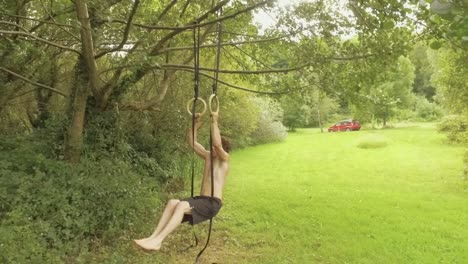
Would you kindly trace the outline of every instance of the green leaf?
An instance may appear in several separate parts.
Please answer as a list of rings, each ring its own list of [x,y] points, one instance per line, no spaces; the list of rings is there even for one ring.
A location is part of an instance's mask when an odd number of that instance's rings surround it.
[[[434,50],[437,50],[441,48],[442,44],[443,43],[437,40],[435,40],[430,43],[430,48]]]

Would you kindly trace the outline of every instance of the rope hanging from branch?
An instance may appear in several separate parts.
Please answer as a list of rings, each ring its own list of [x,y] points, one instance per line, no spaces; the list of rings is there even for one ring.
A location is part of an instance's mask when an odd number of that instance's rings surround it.
[[[194,94],[192,107],[191,111],[192,121],[192,146],[195,146],[195,134],[196,104],[199,99],[199,64],[200,28],[195,26],[193,29],[193,43],[194,65]],[[194,198],[194,187],[195,165],[195,149],[193,148],[192,158],[191,163],[191,197]],[[194,230],[192,228],[194,240],[194,244],[189,247],[196,247],[198,244],[198,238]],[[198,22],[196,21],[193,23],[198,24]],[[202,98],[201,101],[205,104]]]
[[[213,112],[212,107],[211,108],[213,99],[216,99],[217,105],[217,109],[215,112],[219,112],[219,102],[217,97],[217,93],[219,74],[220,56],[221,46],[222,26],[221,22],[217,22],[217,46],[215,66],[214,80],[212,88],[212,94],[209,99],[209,109],[211,114]],[[213,147],[212,122],[210,122],[210,165],[211,187],[211,197],[214,197],[214,158],[212,154]],[[209,223],[209,227],[207,240],[205,245],[201,251],[198,254],[195,260],[195,263],[199,263],[199,259],[206,249],[208,247],[211,235],[213,222],[213,218],[210,218]],[[222,15],[222,7],[219,11],[218,16],[221,17]]]

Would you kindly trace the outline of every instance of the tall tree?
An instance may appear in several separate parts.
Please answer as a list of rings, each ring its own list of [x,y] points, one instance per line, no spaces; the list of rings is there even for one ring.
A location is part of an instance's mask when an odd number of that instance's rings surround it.
[[[424,97],[431,102],[434,101],[434,97],[436,93],[436,89],[431,82],[431,78],[433,73],[433,69],[427,54],[427,46],[422,45],[421,43],[417,43],[414,48],[410,55],[410,58],[415,68],[415,79],[413,85],[413,91],[414,93]]]
[[[251,18],[248,13],[258,7],[266,4],[270,1],[253,1],[249,4],[241,1],[218,1],[211,5],[195,1],[170,1],[165,4],[154,1],[131,1],[117,0],[105,2],[78,0],[71,5],[67,2],[43,1],[25,1],[19,6],[13,6],[6,15],[15,21],[4,20],[0,21],[5,27],[0,30],[0,34],[10,36],[22,43],[37,43],[41,47],[74,55],[74,70],[71,84],[69,113],[70,121],[65,149],[66,159],[72,162],[79,161],[87,119],[92,119],[95,114],[112,109],[118,104],[120,110],[146,111],[158,109],[175,80],[176,73],[181,70],[190,72],[194,69],[190,64],[193,58],[191,43],[191,31],[197,27],[201,27],[201,49],[211,48],[213,54],[216,36],[214,32],[216,23],[231,20],[248,24]],[[158,81],[155,92],[147,92],[147,97],[132,98],[131,93],[148,78]],[[57,93],[56,88],[38,83],[19,69],[8,67],[1,67],[2,71]],[[225,41],[236,42],[243,38],[234,35],[227,37]],[[243,39],[243,43],[256,42],[255,38]],[[224,11],[222,16],[216,15],[223,7]],[[202,68],[209,75],[212,69]],[[240,24],[231,23],[241,30]]]
[[[438,88],[438,92],[440,93],[440,99],[445,107],[452,113],[463,114],[468,115],[468,69],[467,65],[468,57],[468,52],[463,50],[444,49],[440,49],[438,53],[439,54],[436,60],[436,63],[438,70],[433,77],[434,82]]]

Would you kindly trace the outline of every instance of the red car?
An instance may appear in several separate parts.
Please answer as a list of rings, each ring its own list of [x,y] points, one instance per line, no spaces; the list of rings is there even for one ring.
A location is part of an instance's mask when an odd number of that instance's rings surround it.
[[[340,121],[328,128],[328,132],[347,131],[356,131],[360,130],[361,126],[359,122],[357,120],[347,119],[348,120],[344,120]]]

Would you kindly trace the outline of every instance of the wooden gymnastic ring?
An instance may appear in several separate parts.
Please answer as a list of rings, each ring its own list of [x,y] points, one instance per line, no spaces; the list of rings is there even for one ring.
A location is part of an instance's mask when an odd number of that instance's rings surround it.
[[[187,103],[187,111],[192,117],[193,113],[191,111],[191,104],[197,100],[200,100],[203,104],[204,107],[203,110],[200,115],[201,116],[205,113],[207,109],[207,105],[205,101],[201,98],[194,98],[190,99]]]
[[[209,104],[208,102],[210,113],[214,113],[212,112],[218,113],[219,111],[219,100],[216,94],[212,94],[209,99]],[[214,98],[216,98],[217,107],[216,111],[213,111],[212,107],[212,103]]]

